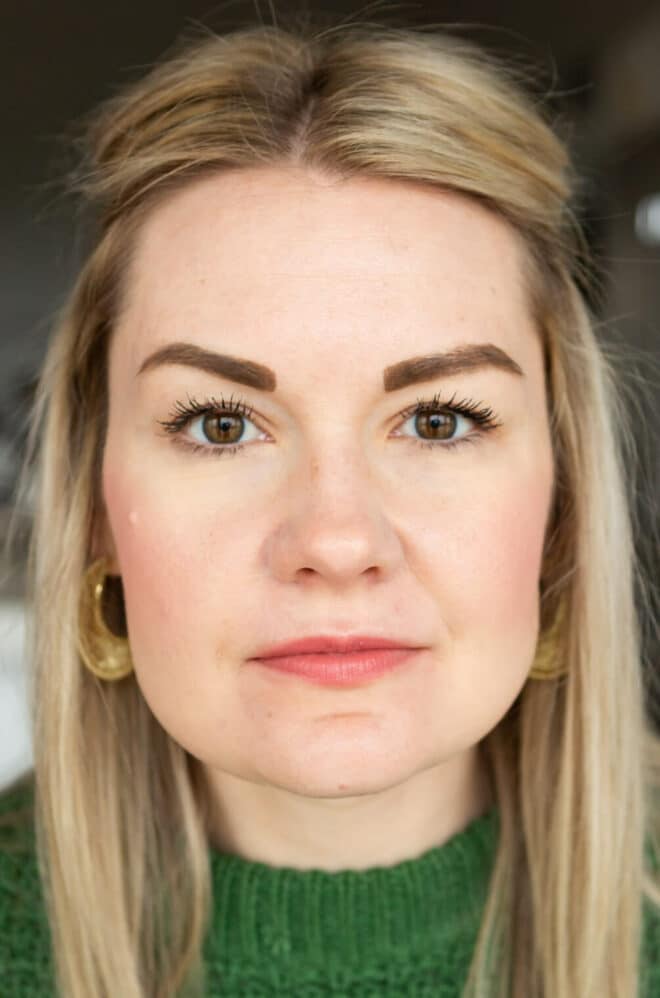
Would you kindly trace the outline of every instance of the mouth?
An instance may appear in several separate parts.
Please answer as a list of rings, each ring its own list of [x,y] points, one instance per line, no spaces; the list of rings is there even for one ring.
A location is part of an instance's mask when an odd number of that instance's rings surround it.
[[[300,638],[272,645],[259,650],[253,658],[261,659],[307,654],[346,654],[374,650],[408,649],[419,647],[417,643],[411,640],[362,634],[352,635],[314,635]]]
[[[320,685],[341,687],[360,685],[370,682],[407,664],[412,663],[422,649],[398,646],[387,648],[372,648],[341,653],[334,652],[304,653],[254,658],[255,664],[291,677],[309,681]]]

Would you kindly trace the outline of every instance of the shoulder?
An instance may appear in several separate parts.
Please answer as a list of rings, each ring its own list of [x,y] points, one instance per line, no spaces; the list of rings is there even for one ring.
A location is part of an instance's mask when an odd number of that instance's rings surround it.
[[[34,799],[34,771],[30,770],[15,779],[8,785],[0,789],[0,818],[2,822],[0,827],[4,828],[8,821],[18,814],[23,815],[33,809]]]
[[[34,776],[31,770],[0,791],[0,862],[8,868],[14,865],[12,857],[20,856],[24,857],[34,851]]]
[[[30,772],[0,792],[0,964],[4,986],[11,984],[11,994],[17,998],[35,998],[53,994],[51,981],[50,938],[43,900],[35,845],[34,822],[34,776]]]
[[[34,804],[34,778],[31,772],[21,777],[0,792],[0,911],[5,918],[8,900],[18,901],[32,896],[36,885],[35,876],[38,870],[35,845]]]
[[[657,901],[652,901],[646,894],[643,899],[643,916],[640,964],[640,995],[644,998],[660,994],[660,907]]]
[[[644,869],[646,882],[642,905],[643,915],[643,927],[641,963],[641,982],[640,993],[642,997],[660,994],[660,830],[654,822],[649,826],[645,843]]]

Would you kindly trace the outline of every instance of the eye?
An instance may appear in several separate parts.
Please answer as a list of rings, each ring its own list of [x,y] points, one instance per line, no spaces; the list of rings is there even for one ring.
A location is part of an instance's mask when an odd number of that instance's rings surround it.
[[[216,455],[229,455],[235,453],[252,440],[256,439],[261,431],[251,419],[252,408],[241,400],[234,401],[232,396],[229,400],[211,398],[202,403],[189,396],[187,404],[177,401],[173,412],[168,420],[159,422],[167,432],[173,435],[174,442],[195,452],[212,453]],[[256,433],[248,434],[246,440],[244,429],[245,423],[250,423]],[[182,432],[188,427],[191,439],[187,439]]]
[[[406,420],[403,426],[410,425],[413,432],[422,433],[422,438],[418,443],[435,444],[452,444],[457,442],[456,433],[461,440],[461,425],[465,432],[466,426],[469,431],[469,419],[458,412],[443,412],[435,410],[426,410],[421,408]]]
[[[475,443],[491,430],[500,425],[496,420],[491,409],[471,400],[454,401],[454,396],[448,403],[442,403],[438,393],[431,400],[418,399],[415,405],[408,408],[402,415],[408,417],[402,425],[410,424],[413,431],[429,437],[429,439],[419,439],[412,441],[420,446],[428,448],[439,447],[445,449],[452,449],[468,443]],[[477,429],[470,433],[461,434],[461,427],[465,428],[466,424],[476,424]]]
[[[189,433],[193,441],[201,445],[208,444],[230,446],[247,443],[258,436],[259,430],[247,415],[234,412],[224,411],[220,412],[208,412],[190,420]],[[246,438],[245,427],[249,423],[253,429],[251,437],[249,430]]]
[[[241,400],[210,398],[201,403],[189,396],[187,404],[177,401],[169,419],[160,422],[168,434],[172,434],[176,444],[198,453],[228,456],[235,454],[248,443],[256,441],[262,432],[251,418],[253,409]],[[465,399],[457,403],[453,397],[446,403],[441,402],[439,393],[429,400],[418,399],[416,403],[400,414],[414,431],[427,435],[430,439],[411,439],[414,444],[421,447],[450,449],[476,442],[491,430],[500,425],[496,420],[491,409],[480,403]],[[476,424],[477,430],[461,435],[461,427],[467,423]],[[245,433],[245,423],[251,424],[254,431]],[[397,431],[396,436],[408,437]],[[183,433],[188,428],[189,437]]]

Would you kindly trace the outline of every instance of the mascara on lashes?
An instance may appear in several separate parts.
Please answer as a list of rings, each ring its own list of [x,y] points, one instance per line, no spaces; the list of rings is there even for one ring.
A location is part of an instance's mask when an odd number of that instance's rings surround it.
[[[218,456],[235,454],[244,447],[245,443],[221,445],[210,440],[208,446],[187,441],[181,435],[186,426],[195,419],[208,414],[216,416],[239,414],[251,419],[254,409],[240,398],[234,402],[233,394],[227,402],[222,395],[219,400],[212,396],[202,402],[189,395],[187,404],[177,400],[168,420],[158,421],[165,431],[175,437],[175,442],[190,451]],[[491,408],[468,398],[455,403],[455,393],[447,403],[441,402],[440,393],[436,393],[431,400],[419,398],[398,416],[404,421],[419,413],[436,412],[455,414],[466,417],[477,424],[478,431],[454,441],[450,440],[427,441],[412,439],[419,446],[430,448],[440,447],[446,450],[453,449],[465,443],[476,443],[487,433],[501,425]]]

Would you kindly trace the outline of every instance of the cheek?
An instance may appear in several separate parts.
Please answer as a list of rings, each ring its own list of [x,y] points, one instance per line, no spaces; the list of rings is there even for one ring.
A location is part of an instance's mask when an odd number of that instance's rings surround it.
[[[493,656],[501,661],[532,654],[538,626],[539,581],[545,532],[551,496],[552,466],[541,466],[538,461],[525,468],[493,476],[490,471],[481,485],[462,495],[455,505],[449,500],[434,534],[425,527],[425,558],[430,558],[437,601],[446,611],[446,624],[456,640],[484,649],[492,646]]]
[[[474,536],[472,554],[474,592],[479,594],[478,604],[470,603],[472,626],[479,621],[475,636],[486,648],[491,641],[494,656],[501,668],[510,670],[511,677],[525,676],[531,664],[537,640],[539,619],[539,585],[545,532],[550,501],[551,475],[538,474],[534,474],[503,484],[491,502],[483,507],[482,518],[477,527],[480,537]]]
[[[443,632],[441,662],[446,649],[447,668],[439,671],[442,688],[441,702],[454,704],[457,718],[469,718],[471,737],[481,737],[503,717],[526,681],[533,661],[538,636],[539,614],[539,581],[545,529],[550,498],[551,479],[537,463],[536,469],[495,476],[488,475],[483,489],[476,489],[451,511],[451,529],[446,526],[437,533],[431,554],[433,578],[435,601],[440,610]]]
[[[249,580],[239,579],[240,565],[245,563],[244,538],[250,534],[250,512],[220,510],[219,495],[183,476],[173,480],[146,459],[114,460],[110,451],[104,470],[104,497],[122,576],[128,628],[137,677],[144,694],[155,712],[165,714],[186,700],[199,704],[199,688],[215,689],[219,681],[218,658],[232,657],[241,641],[235,621],[243,621]],[[220,642],[222,657],[216,650]]]
[[[128,624],[136,661],[149,659],[140,652],[150,644],[158,645],[159,656],[164,650],[166,655],[185,639],[189,648],[194,629],[190,627],[190,608],[199,597],[197,589],[204,590],[203,553],[206,549],[202,536],[203,526],[199,519],[178,508],[176,493],[158,488],[153,476],[145,475],[143,479],[122,469],[116,471],[109,464],[104,471],[104,493],[108,517],[122,574]]]
[[[518,596],[531,589],[536,596],[538,590],[537,585],[541,567],[541,560],[549,501],[548,486],[536,480],[529,480],[522,488],[511,488],[501,493],[486,516],[483,535],[489,539],[484,542],[484,550],[489,553],[485,566],[491,585]]]
[[[155,717],[181,744],[203,728],[206,704],[223,701],[219,694],[223,682],[213,644],[216,629],[225,634],[227,620],[241,611],[232,602],[231,587],[219,597],[208,577],[208,565],[211,560],[208,519],[191,511],[189,484],[163,486],[156,473],[140,475],[121,463],[114,471],[109,464],[105,479],[105,499],[122,575],[128,628],[136,678],[144,697]]]

